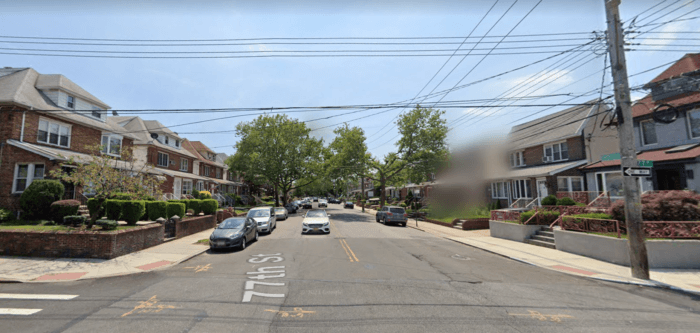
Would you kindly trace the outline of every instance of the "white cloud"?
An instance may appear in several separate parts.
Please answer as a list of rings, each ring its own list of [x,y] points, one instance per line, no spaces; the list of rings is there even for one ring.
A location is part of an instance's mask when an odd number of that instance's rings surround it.
[[[504,88],[507,90],[514,88],[506,97],[522,96],[529,95],[544,95],[573,82],[574,82],[574,77],[569,70],[548,70],[535,77],[531,74],[521,76],[503,81],[499,84],[499,88]]]
[[[633,40],[632,44],[638,43],[642,45],[633,45],[633,49],[636,48],[647,49],[660,50],[672,45],[676,40],[679,37],[677,31],[685,31],[689,30],[689,26],[688,21],[680,21],[663,26],[660,30],[656,30],[661,33],[648,34],[644,35],[641,40]]]

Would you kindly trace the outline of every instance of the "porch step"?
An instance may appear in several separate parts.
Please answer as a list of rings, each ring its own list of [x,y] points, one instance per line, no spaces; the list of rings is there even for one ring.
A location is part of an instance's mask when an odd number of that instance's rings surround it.
[[[556,248],[555,244],[549,242],[532,239],[526,239],[525,242],[529,244],[539,246],[548,248],[552,249],[556,249]]]
[[[543,241],[548,242],[554,244],[554,239],[555,238],[542,235],[533,235],[531,238],[531,239]]]
[[[556,249],[556,246],[553,232],[551,228],[547,227],[541,227],[541,230],[538,230],[535,235],[531,236],[531,238],[525,240],[526,243],[538,246],[546,247],[547,248]]]
[[[461,231],[463,222],[461,221],[457,222],[453,225],[454,228],[459,229],[460,229]]]
[[[548,237],[552,237],[553,239],[554,235],[553,231],[540,231],[536,233],[539,235],[546,236]]]
[[[549,232],[553,232],[553,228],[549,227],[544,227],[544,225],[541,229],[541,231]]]

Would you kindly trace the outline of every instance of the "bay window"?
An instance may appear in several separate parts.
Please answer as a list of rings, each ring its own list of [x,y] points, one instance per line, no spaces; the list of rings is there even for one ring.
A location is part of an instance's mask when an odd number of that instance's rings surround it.
[[[568,146],[566,142],[555,143],[557,144],[547,145],[544,146],[544,155],[545,161],[551,161],[549,162],[568,160],[569,157],[568,152]]]
[[[40,179],[44,179],[45,167],[43,164],[16,164],[15,169],[13,180],[13,193],[21,193],[30,185],[33,180]]]
[[[583,191],[583,177],[558,177],[557,179],[558,187],[558,191],[565,192]]]
[[[507,194],[508,192],[507,186],[507,182],[495,182],[491,184],[491,188],[492,198],[497,199],[506,199],[508,198]]]
[[[50,121],[44,119],[40,119],[38,128],[37,137],[37,141],[39,142],[68,148],[70,141],[70,134],[71,126],[62,124],[56,122]]]

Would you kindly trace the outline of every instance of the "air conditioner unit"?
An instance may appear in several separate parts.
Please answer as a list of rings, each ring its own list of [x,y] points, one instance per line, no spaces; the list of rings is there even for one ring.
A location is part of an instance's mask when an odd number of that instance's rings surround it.
[[[169,163],[170,161],[170,165],[175,165],[175,164],[174,160],[170,160]]]
[[[543,158],[543,162],[545,163],[552,162],[552,157],[548,156],[544,156]]]

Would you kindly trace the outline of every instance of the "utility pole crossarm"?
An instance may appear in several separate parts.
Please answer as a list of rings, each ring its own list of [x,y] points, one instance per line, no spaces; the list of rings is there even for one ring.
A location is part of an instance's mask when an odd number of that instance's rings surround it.
[[[624,48],[624,37],[619,12],[620,0],[603,0],[605,5],[608,29],[608,42],[613,79],[617,114],[621,161],[621,172],[627,168],[633,168],[637,166],[634,136],[633,118],[631,110],[631,102]],[[649,269],[642,218],[642,210],[638,177],[623,177],[623,183],[625,206],[625,214],[627,227],[630,262],[632,277],[649,280]]]

